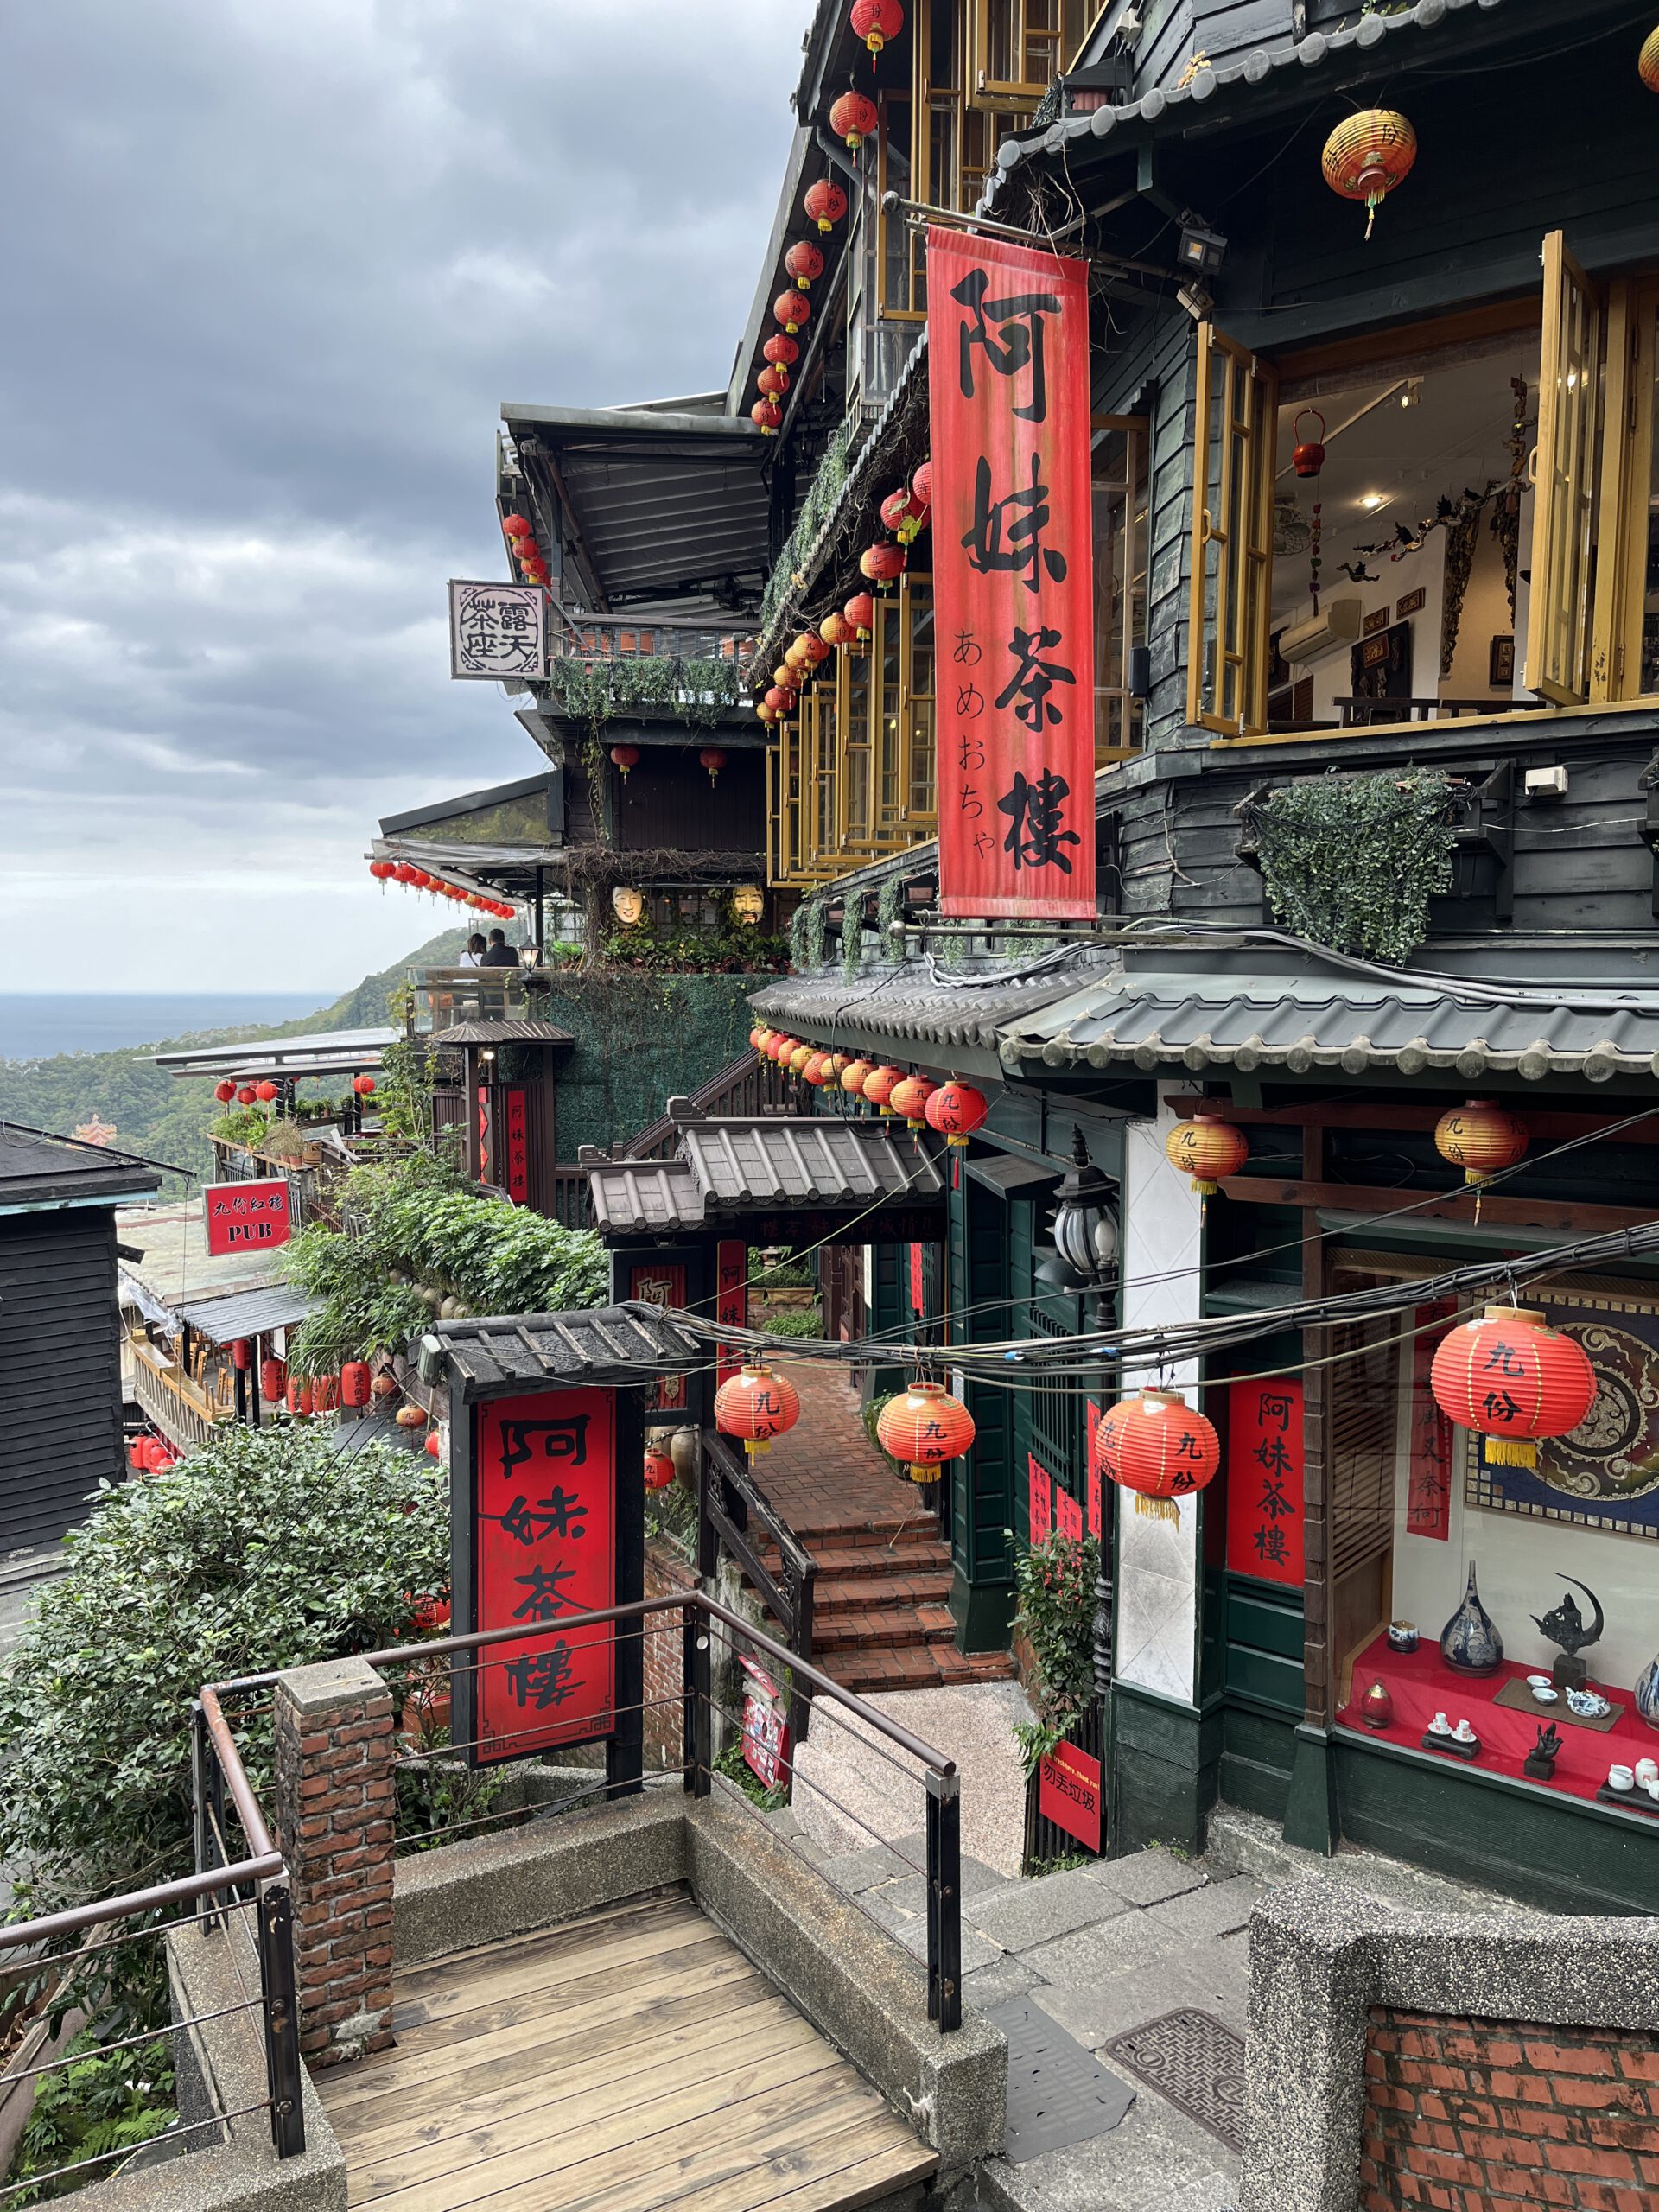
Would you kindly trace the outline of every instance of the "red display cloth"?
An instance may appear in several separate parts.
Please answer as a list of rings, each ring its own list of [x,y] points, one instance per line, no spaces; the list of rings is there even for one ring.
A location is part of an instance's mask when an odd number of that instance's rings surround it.
[[[1337,1713],[1338,1725],[1385,1742],[1416,1749],[1436,1711],[1443,1711],[1452,1726],[1465,1717],[1482,1741],[1480,1753],[1467,1764],[1475,1770],[1523,1780],[1522,1762],[1535,1743],[1538,1726],[1555,1721],[1563,1742],[1550,1785],[1581,1797],[1594,1798],[1613,1763],[1633,1766],[1642,1758],[1659,1758],[1659,1732],[1647,1727],[1636,1711],[1630,1692],[1596,1683],[1602,1694],[1625,1709],[1611,1728],[1601,1732],[1576,1725],[1565,1716],[1565,1692],[1554,1706],[1526,1710],[1497,1706],[1491,1701],[1508,1682],[1547,1668],[1506,1663],[1491,1675],[1475,1679],[1446,1667],[1434,1642],[1424,1641],[1414,1653],[1395,1652],[1382,1630],[1358,1656],[1353,1669],[1351,1702]],[[1394,1719],[1387,1728],[1375,1730],[1362,1719],[1362,1700],[1373,1681],[1382,1680],[1394,1700]]]

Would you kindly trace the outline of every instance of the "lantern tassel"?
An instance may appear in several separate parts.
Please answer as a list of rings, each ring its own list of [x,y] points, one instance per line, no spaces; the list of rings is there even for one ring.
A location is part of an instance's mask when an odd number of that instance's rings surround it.
[[[1494,1437],[1489,1433],[1484,1437],[1484,1458],[1489,1465],[1507,1465],[1525,1468],[1535,1468],[1537,1462],[1536,1446],[1531,1440]]]
[[[1364,238],[1369,241],[1372,235],[1376,211],[1381,204],[1384,195],[1380,193],[1368,194],[1366,203],[1368,218]]]
[[[1135,1508],[1135,1513],[1140,1516],[1173,1522],[1179,1526],[1180,1516],[1178,1504],[1173,1498],[1155,1498],[1137,1491]]]

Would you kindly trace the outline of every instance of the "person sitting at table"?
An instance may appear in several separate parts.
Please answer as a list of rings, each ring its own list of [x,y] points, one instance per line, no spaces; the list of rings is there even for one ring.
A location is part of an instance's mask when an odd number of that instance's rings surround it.
[[[507,944],[503,930],[498,926],[490,931],[488,944],[479,964],[484,968],[517,968],[518,963],[517,951]]]
[[[463,968],[477,968],[482,966],[486,941],[481,933],[474,933],[467,940],[465,950],[460,957],[457,965]]]

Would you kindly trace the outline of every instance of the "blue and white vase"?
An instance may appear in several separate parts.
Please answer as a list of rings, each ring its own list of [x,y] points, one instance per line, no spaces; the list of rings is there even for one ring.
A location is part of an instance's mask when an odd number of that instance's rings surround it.
[[[1649,1727],[1659,1730],[1659,1657],[1656,1657],[1649,1665],[1635,1685],[1633,1698],[1637,1711]]]
[[[1440,1649],[1446,1665],[1467,1675],[1484,1675],[1496,1672],[1503,1662],[1503,1647],[1501,1635],[1479,1600],[1475,1564],[1470,1563],[1465,1599],[1440,1633]]]

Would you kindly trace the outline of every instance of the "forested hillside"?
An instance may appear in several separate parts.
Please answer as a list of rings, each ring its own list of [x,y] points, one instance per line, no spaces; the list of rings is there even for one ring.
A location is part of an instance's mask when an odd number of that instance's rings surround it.
[[[211,1162],[206,1132],[218,1109],[206,1081],[181,1080],[145,1062],[159,1050],[245,1039],[250,1042],[321,1031],[376,1027],[387,1021],[389,996],[412,969],[444,964],[459,956],[467,932],[463,929],[442,932],[379,974],[368,976],[328,1006],[281,1025],[234,1028],[166,1039],[112,1052],[63,1054],[34,1060],[0,1060],[0,1118],[62,1134],[95,1116],[116,1128],[115,1143],[165,1163],[205,1173]]]

